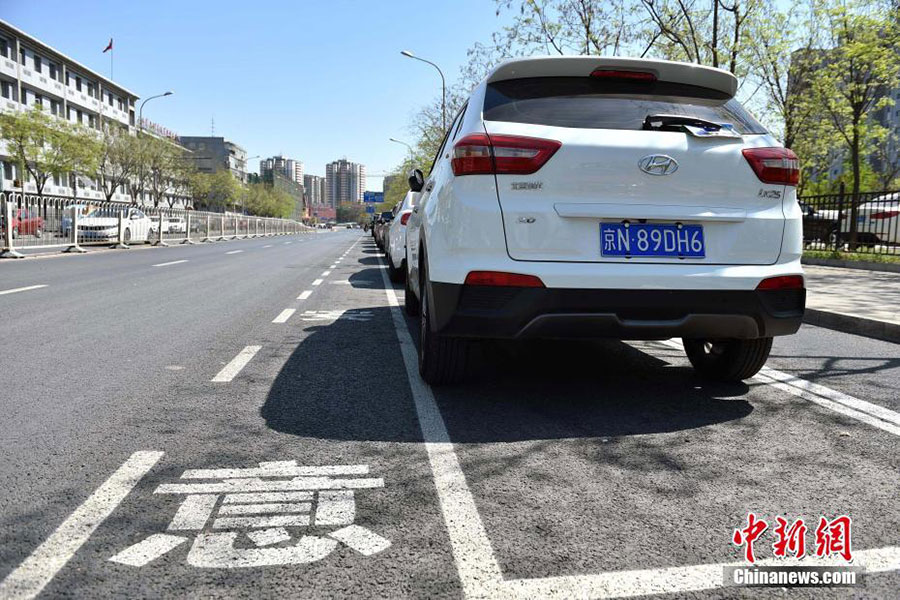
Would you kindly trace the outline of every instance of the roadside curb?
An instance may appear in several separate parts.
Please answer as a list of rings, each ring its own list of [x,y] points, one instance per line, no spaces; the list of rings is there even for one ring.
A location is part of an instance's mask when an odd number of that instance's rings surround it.
[[[843,268],[874,271],[900,273],[900,264],[894,263],[884,263],[855,261],[839,259],[819,258],[811,258],[803,257],[800,263],[816,266],[836,267]]]
[[[862,336],[896,343],[900,343],[900,324],[898,324],[855,316],[807,308],[804,315],[803,321],[808,324]]]

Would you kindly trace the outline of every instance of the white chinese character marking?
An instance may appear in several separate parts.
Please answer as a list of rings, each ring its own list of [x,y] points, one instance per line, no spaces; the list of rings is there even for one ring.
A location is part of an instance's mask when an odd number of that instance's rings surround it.
[[[367,557],[390,547],[390,541],[364,527],[354,524],[356,509],[355,490],[384,487],[383,478],[360,477],[369,473],[368,465],[298,466],[296,461],[259,462],[259,467],[228,469],[198,469],[185,471],[180,478],[185,482],[160,484],[154,493],[186,495],[168,527],[169,532],[197,532],[187,556],[188,565],[209,568],[227,568],[309,563],[324,559],[342,543]],[[112,556],[110,561],[132,566],[143,566],[189,540],[187,536],[156,533]],[[288,528],[304,528],[317,527],[317,535],[292,533]],[[333,529],[319,535],[319,529]]]
[[[373,316],[372,311],[363,309],[354,309],[350,310],[334,310],[312,311],[306,311],[300,316],[300,320],[307,321],[332,322],[341,319],[355,321],[369,321]]]

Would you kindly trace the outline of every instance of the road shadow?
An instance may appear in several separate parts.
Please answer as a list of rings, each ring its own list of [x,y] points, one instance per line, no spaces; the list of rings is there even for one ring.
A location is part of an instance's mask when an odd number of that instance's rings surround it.
[[[617,340],[592,343],[551,343],[511,346],[507,344],[485,344],[472,356],[476,367],[468,383],[433,390],[452,440],[458,443],[508,442],[525,440],[614,437],[686,430],[747,417],[754,408],[743,397],[748,391],[747,385],[708,384],[697,379],[690,368],[677,367]],[[260,413],[269,428],[292,435],[341,440],[410,442],[422,442],[416,413],[389,308],[383,305],[350,310],[331,323],[309,324],[307,337],[295,348],[275,380]],[[357,275],[367,281],[377,269],[365,269]],[[414,320],[406,322],[413,337],[416,331]]]

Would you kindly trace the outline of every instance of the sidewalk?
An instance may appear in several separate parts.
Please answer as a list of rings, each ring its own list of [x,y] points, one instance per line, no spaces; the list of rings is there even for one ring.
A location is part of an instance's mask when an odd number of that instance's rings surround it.
[[[805,322],[846,332],[900,343],[900,274],[896,273],[804,265],[804,270],[808,292]]]

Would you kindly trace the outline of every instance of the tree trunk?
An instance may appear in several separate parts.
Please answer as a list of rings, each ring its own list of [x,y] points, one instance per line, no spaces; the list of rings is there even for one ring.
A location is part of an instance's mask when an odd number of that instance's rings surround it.
[[[852,178],[852,184],[850,224],[850,243],[849,248],[851,252],[857,250],[857,221],[860,187],[860,150],[859,127],[858,123],[854,123],[851,150]]]

